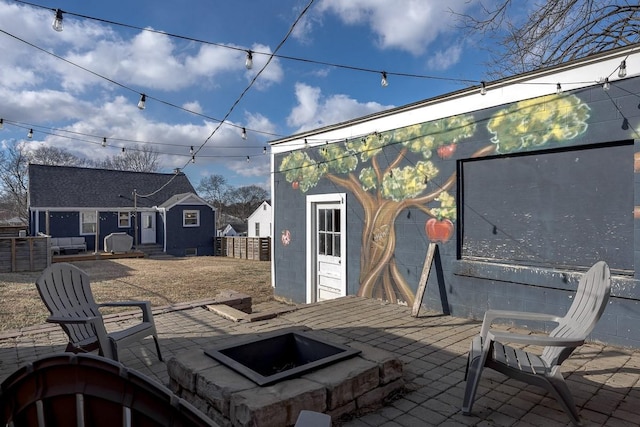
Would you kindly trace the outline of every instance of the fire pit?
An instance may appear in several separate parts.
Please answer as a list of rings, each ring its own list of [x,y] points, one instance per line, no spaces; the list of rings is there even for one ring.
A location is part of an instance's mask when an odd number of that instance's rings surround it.
[[[204,348],[200,351],[181,352],[167,362],[171,388],[174,393],[195,405],[221,426],[249,427],[281,427],[295,424],[299,412],[304,409],[329,414],[334,420],[355,412],[377,407],[388,397],[404,387],[402,362],[392,353],[355,340],[348,341],[348,346],[335,343],[330,339],[334,336],[338,342],[346,342],[343,336],[296,326],[277,331],[251,336],[228,337],[223,345]]]
[[[279,332],[241,343],[226,345],[205,349],[205,354],[215,359],[262,386],[270,385],[283,380],[296,377],[313,370],[358,355],[360,351],[344,345],[329,342],[301,331]]]

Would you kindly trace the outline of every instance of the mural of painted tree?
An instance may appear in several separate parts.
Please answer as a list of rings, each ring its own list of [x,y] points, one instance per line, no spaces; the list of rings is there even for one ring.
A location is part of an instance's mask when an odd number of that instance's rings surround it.
[[[317,185],[321,178],[325,178],[351,192],[362,206],[364,211],[359,296],[375,297],[394,302],[400,299],[412,305],[416,296],[397,266],[394,255],[396,245],[395,222],[402,211],[413,207],[421,210],[431,217],[425,224],[425,231],[432,241],[447,241],[451,236],[456,215],[455,200],[447,191],[456,183],[455,171],[440,185],[433,182],[440,173],[438,157],[444,159],[451,157],[459,143],[471,137],[477,131],[473,115],[460,115],[364,137],[292,152],[283,158],[279,170],[295,190],[306,192]],[[499,111],[490,118],[487,127],[492,136],[490,144],[471,155],[475,157],[496,153],[504,153],[537,149],[554,141],[562,142],[576,137],[586,131],[590,108],[574,95],[566,96],[551,95],[517,103]],[[398,147],[392,156],[390,147]]]
[[[440,205],[438,197],[455,183],[455,175],[439,187],[431,181],[440,173],[431,158],[440,147],[447,147],[446,153],[441,149],[441,156],[446,156],[455,150],[455,145],[475,133],[475,124],[472,116],[456,116],[431,122],[415,125],[389,132],[373,134],[365,137],[292,152],[281,161],[280,170],[293,188],[305,192],[314,187],[323,177],[351,192],[364,209],[359,296],[374,296],[393,301],[401,299],[411,304],[415,295],[397,267],[394,257],[396,242],[394,223],[399,214],[407,208],[416,207],[433,216],[428,204]],[[390,159],[389,148],[394,145],[398,147]],[[417,160],[409,164],[407,157]],[[448,214],[455,217],[455,209]]]

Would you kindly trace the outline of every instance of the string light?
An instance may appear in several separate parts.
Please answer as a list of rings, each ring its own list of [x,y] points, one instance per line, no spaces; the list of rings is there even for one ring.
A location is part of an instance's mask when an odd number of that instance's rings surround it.
[[[558,95],[562,93],[562,88],[560,83],[557,83],[556,90],[556,94],[558,94]]]
[[[29,139],[33,138],[33,129],[30,129],[27,135],[27,136]]]
[[[121,150],[122,153],[125,153],[125,147],[122,147]]]
[[[55,31],[60,32],[64,31],[63,30],[63,14],[62,10],[58,9],[56,9],[54,19],[52,23],[52,27]]]
[[[191,157],[191,163],[194,164],[195,162],[195,157],[193,154]]]
[[[246,57],[245,64],[246,69],[248,70],[252,69],[253,65],[253,58],[252,53],[249,49],[246,53]]]
[[[102,143],[101,142],[102,147],[106,147],[107,143],[107,141],[106,137],[104,137]]]
[[[3,118],[0,118],[0,129],[3,129],[4,125],[4,121]]]
[[[246,158],[247,163],[251,162],[250,161],[250,157],[248,155]]]
[[[381,74],[382,74],[381,82],[381,86],[383,87],[387,87],[389,83],[388,82],[387,78],[387,74],[384,70]]]
[[[619,78],[623,78],[626,77],[627,73],[626,64],[626,60],[623,59],[620,64],[618,71],[618,76]]]
[[[245,128],[243,127],[241,132],[241,136],[243,140],[246,140],[247,138],[247,133]]]
[[[138,102],[137,106],[140,110],[144,110],[146,106],[146,95],[143,93],[140,98],[139,102]]]
[[[194,147],[192,146],[190,146],[189,154],[193,156],[194,152]]]
[[[486,87],[486,83],[485,81],[481,81],[481,87],[480,94],[482,95],[486,95],[487,91]]]
[[[266,155],[267,153],[267,147],[265,147],[267,146],[263,147],[263,154]]]
[[[610,88],[610,83],[608,77],[606,77],[603,82],[602,87],[604,91],[608,91]]]

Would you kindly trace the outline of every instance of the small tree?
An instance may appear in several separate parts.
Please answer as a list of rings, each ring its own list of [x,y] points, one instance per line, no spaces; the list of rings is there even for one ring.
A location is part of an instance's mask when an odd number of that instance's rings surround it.
[[[221,175],[214,174],[207,177],[203,177],[198,185],[197,190],[204,199],[215,207],[217,212],[216,219],[216,228],[221,228],[222,226],[221,217],[228,198],[228,192],[230,187],[228,186],[226,178]]]

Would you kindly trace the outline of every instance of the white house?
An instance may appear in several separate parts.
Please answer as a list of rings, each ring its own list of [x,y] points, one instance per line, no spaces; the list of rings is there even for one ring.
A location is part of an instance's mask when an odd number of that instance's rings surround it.
[[[248,237],[272,237],[272,209],[270,204],[265,200],[248,218]]]

